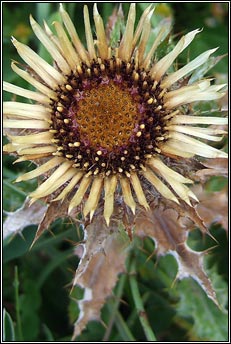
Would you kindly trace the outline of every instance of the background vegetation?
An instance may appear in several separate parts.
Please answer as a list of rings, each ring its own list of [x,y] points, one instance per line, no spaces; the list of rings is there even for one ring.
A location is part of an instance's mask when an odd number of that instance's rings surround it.
[[[33,247],[29,249],[36,231],[36,226],[27,226],[21,234],[4,241],[3,282],[3,289],[5,341],[70,341],[73,329],[72,325],[78,313],[75,303],[69,297],[73,275],[78,263],[78,257],[72,254],[76,244],[82,239],[81,229],[76,229],[67,219],[55,221],[48,232],[44,234]],[[196,250],[202,250],[217,245],[206,257],[206,268],[217,294],[220,305],[220,309],[208,298],[196,282],[191,279],[175,282],[177,264],[173,257],[168,255],[157,261],[153,251],[153,242],[146,238],[144,242],[135,239],[129,260],[135,262],[136,275],[135,279],[152,329],[159,341],[227,341],[227,285],[228,277],[227,273],[228,255],[226,233],[220,225],[213,225],[211,230],[218,243],[217,244],[210,238],[204,238],[197,229],[191,233],[188,244]],[[176,36],[194,29],[203,27],[203,31],[190,47],[189,53],[190,59],[208,49],[219,46],[219,56],[228,52],[228,3],[157,3],[155,21],[170,15],[174,22],[174,32]],[[131,288],[131,275],[122,275],[114,291],[114,296],[109,299],[102,312],[102,323],[91,322],[77,341],[147,341],[138,317]],[[28,44],[43,56],[49,59],[30,28],[29,21],[30,12],[41,24],[44,18],[50,25],[58,16],[58,3],[4,2],[3,7],[3,79],[18,85],[27,86],[10,69],[10,60],[20,60],[10,41],[12,35],[21,41]],[[28,193],[36,188],[36,181],[13,184],[18,175],[28,171],[28,163],[13,164],[14,158],[6,156],[3,163],[4,185],[3,198],[5,211],[14,211],[22,205]],[[78,2],[65,5],[76,25],[80,36],[84,39],[83,18],[82,14],[83,4]],[[227,58],[224,58],[210,73],[215,74],[224,80],[227,73]],[[111,3],[100,3],[98,7],[101,14],[106,22],[115,5]],[[224,187],[225,183],[222,178],[214,178],[207,186],[217,191]],[[146,4],[137,3],[138,17]],[[117,325],[106,327],[114,317]],[[128,12],[128,4],[124,4],[124,12]],[[182,55],[182,60],[188,57]],[[6,100],[11,96],[6,94]]]

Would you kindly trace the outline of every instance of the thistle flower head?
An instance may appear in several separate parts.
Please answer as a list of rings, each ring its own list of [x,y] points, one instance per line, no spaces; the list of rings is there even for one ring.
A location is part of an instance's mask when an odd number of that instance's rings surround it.
[[[32,103],[9,101],[4,103],[4,126],[10,142],[5,147],[5,151],[16,153],[19,157],[17,161],[34,161],[38,166],[34,170],[17,178],[17,182],[45,175],[44,180],[30,196],[32,200],[48,197],[49,202],[56,200],[68,200],[70,212],[80,206],[86,218],[90,214],[90,220],[101,203],[105,220],[108,226],[114,209],[114,202],[124,203],[134,214],[138,205],[148,210],[150,202],[149,192],[157,197],[176,203],[186,203],[191,206],[197,198],[187,185],[194,183],[189,174],[189,167],[184,169],[182,162],[187,165],[191,158],[199,156],[208,158],[227,157],[226,153],[208,145],[207,141],[219,141],[226,132],[215,126],[227,124],[225,118],[206,116],[186,112],[192,102],[217,100],[224,95],[224,85],[211,85],[211,79],[205,79],[189,84],[186,77],[207,60],[216,49],[207,50],[175,72],[168,72],[180,53],[186,49],[200,31],[197,29],[184,35],[172,50],[158,61],[155,60],[155,52],[164,35],[163,31],[159,32],[149,51],[145,48],[151,32],[152,5],[146,8],[135,29],[135,4],[131,4],[125,29],[121,39],[116,46],[111,46],[101,17],[95,4],[93,14],[96,34],[92,32],[88,8],[84,5],[84,20],[86,40],[86,48],[82,43],[68,14],[61,4],[60,11],[62,23],[54,22],[55,35],[45,22],[44,29],[31,17],[31,26],[36,36],[52,57],[53,65],[48,63],[29,47],[12,38],[12,42],[25,63],[26,67],[12,61],[12,70],[36,89],[32,91],[4,82],[5,91],[30,99]],[[17,134],[9,129],[17,129]]]

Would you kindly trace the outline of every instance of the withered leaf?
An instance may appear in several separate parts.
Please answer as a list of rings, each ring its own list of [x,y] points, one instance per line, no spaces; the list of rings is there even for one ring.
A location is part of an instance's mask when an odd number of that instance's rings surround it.
[[[208,226],[214,223],[220,223],[227,232],[228,230],[228,197],[226,187],[220,191],[216,192],[207,192],[203,189],[201,185],[196,186],[198,187],[194,187],[193,191],[197,196],[200,201],[196,206],[196,209],[200,216],[206,224]]]
[[[65,201],[57,201],[51,202],[48,206],[44,215],[40,222],[34,239],[32,245],[36,242],[43,233],[50,225],[54,221],[59,218],[64,218],[68,216],[68,209],[69,203],[68,199],[63,200]],[[78,208],[75,208],[77,209],[73,210],[71,216],[73,221],[77,220],[76,219],[76,212],[78,212]]]
[[[94,320],[99,320],[100,316],[100,311],[105,302],[107,297],[111,295],[119,274],[125,271],[126,250],[129,243],[129,239],[121,234],[118,229],[118,223],[112,222],[109,227],[107,227],[102,215],[98,215],[92,224],[88,225],[85,229],[85,235],[86,241],[84,245],[84,255],[81,260],[77,269],[73,283],[73,287],[77,285],[84,289],[84,295],[83,299],[78,301],[78,305],[80,312],[79,316],[75,324],[74,329],[73,339],[79,335],[86,326],[89,321]]]
[[[206,292],[208,296],[217,304],[216,296],[211,283],[203,268],[203,257],[205,253],[201,252],[196,252],[189,248],[186,243],[189,231],[185,225],[185,223],[179,219],[179,215],[177,211],[173,209],[162,209],[157,207],[147,211],[141,211],[136,220],[136,235],[142,238],[146,237],[150,237],[156,242],[156,247],[157,255],[163,255],[169,253],[173,255],[177,261],[178,265],[178,271],[177,278],[180,279],[185,278],[190,276],[197,281]]]
[[[11,235],[18,233],[19,233],[26,227],[30,225],[36,225],[40,222],[43,217],[45,212],[46,212],[47,206],[38,201],[30,205],[29,198],[27,198],[21,208],[20,208],[13,212],[6,212],[4,213],[8,216],[7,217],[3,225],[3,239],[5,239]]]
[[[210,176],[222,176],[227,177],[228,173],[228,159],[224,158],[215,158],[213,159],[205,159],[202,163],[205,168],[203,168],[197,171],[195,175],[199,181],[204,182],[206,182]]]
[[[189,206],[188,204],[182,202],[179,204],[176,203],[165,199],[164,203],[166,207],[166,208],[175,210],[178,214],[179,218],[181,218],[181,221],[187,222],[187,229],[192,229],[196,226],[199,227],[202,232],[205,233],[209,234],[208,229],[202,218],[199,215],[196,209],[196,207]]]

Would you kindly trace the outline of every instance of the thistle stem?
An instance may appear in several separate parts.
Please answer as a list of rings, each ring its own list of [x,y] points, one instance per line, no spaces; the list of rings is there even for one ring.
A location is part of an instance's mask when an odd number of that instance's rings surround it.
[[[110,333],[116,318],[116,314],[120,303],[120,299],[123,291],[126,278],[126,276],[125,274],[120,277],[120,278],[116,292],[116,299],[113,303],[109,303],[110,307],[111,317],[107,327],[107,329],[103,338],[103,341],[107,341],[109,339]]]
[[[133,341],[135,342],[136,340],[131,331],[127,323],[123,318],[120,312],[118,311],[116,311],[115,318],[116,322],[116,326],[118,331],[125,342],[129,342]]]
[[[135,274],[136,270],[135,261],[133,260],[131,264],[129,280],[132,294],[135,305],[136,310],[138,314],[139,319],[144,331],[146,337],[148,341],[157,341],[156,337],[152,329],[148,320],[147,315],[144,308],[142,299],[139,290],[138,285]]]
[[[16,316],[18,332],[18,339],[19,341],[23,341],[22,327],[21,320],[20,312],[19,295],[19,285],[18,272],[18,268],[19,267],[15,266],[15,275],[14,280],[15,296],[15,300]]]

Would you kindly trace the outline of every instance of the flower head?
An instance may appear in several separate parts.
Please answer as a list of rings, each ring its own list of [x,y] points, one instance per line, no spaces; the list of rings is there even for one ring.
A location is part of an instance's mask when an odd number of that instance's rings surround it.
[[[4,82],[4,90],[29,99],[34,103],[23,103],[16,101],[4,102],[4,126],[10,142],[5,147],[6,152],[15,152],[19,157],[18,161],[34,161],[39,167],[17,178],[17,182],[45,175],[45,178],[35,191],[30,194],[31,199],[35,200],[49,196],[48,201],[69,200],[69,212],[83,204],[83,215],[92,217],[102,202],[105,221],[108,226],[113,212],[115,200],[126,205],[135,213],[137,205],[149,209],[149,190],[156,196],[178,203],[184,202],[191,206],[197,198],[187,185],[194,183],[187,169],[182,169],[182,160],[187,165],[189,159],[198,156],[209,158],[227,157],[226,153],[215,148],[201,141],[220,141],[225,131],[216,126],[227,124],[227,120],[223,118],[187,113],[188,105],[194,102],[215,100],[224,96],[223,85],[211,85],[211,79],[203,79],[189,85],[187,76],[207,60],[216,49],[206,51],[176,71],[168,73],[170,68],[180,53],[188,47],[200,30],[195,30],[183,36],[172,50],[158,61],[154,60],[155,52],[163,37],[164,31],[160,32],[149,51],[145,51],[151,30],[152,6],[147,7],[135,28],[135,4],[131,4],[125,29],[121,39],[116,46],[111,46],[107,37],[102,19],[95,4],[93,15],[97,37],[93,37],[87,5],[83,7],[86,39],[86,48],[82,43],[68,14],[61,4],[60,11],[62,23],[54,22],[55,35],[45,22],[44,30],[31,16],[31,25],[34,33],[47,50],[53,59],[53,65],[49,64],[29,47],[12,38],[12,42],[25,63],[26,68],[12,61],[12,69],[36,89],[32,91]]]

